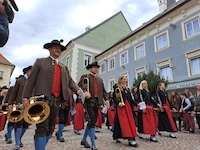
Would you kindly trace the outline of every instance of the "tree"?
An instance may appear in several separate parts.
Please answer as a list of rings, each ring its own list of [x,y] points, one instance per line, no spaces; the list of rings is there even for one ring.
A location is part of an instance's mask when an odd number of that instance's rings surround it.
[[[162,77],[159,75],[153,74],[155,73],[151,70],[150,69],[149,73],[138,76],[137,80],[135,77],[133,84],[133,86],[137,86],[135,87],[139,88],[140,82],[144,80],[146,80],[148,83],[148,88],[151,93],[152,96],[155,96],[156,95],[156,91],[159,84],[160,83],[165,83],[165,84],[167,88],[168,82],[168,80],[166,80]]]

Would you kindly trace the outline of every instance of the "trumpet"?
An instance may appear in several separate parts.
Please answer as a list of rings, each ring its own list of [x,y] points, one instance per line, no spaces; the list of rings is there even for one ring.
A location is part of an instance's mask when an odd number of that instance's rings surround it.
[[[20,103],[17,105],[13,105],[13,107],[12,111],[11,111],[7,114],[7,118],[9,121],[10,122],[15,123],[21,121],[23,118],[23,113],[22,106]]]
[[[41,99],[45,99],[45,96],[43,95],[39,96],[31,97],[29,100],[29,102],[30,104],[25,108],[24,113],[24,119],[27,123],[32,124],[37,124],[41,123],[47,119],[50,113],[50,108],[48,104],[42,101],[41,100]]]
[[[125,105],[121,92],[121,90],[118,86],[115,90],[115,94],[118,99],[120,99],[120,101],[124,107]]]
[[[87,77],[86,76],[83,80],[82,86],[83,84],[83,89],[86,89],[87,92],[89,92],[89,78]]]

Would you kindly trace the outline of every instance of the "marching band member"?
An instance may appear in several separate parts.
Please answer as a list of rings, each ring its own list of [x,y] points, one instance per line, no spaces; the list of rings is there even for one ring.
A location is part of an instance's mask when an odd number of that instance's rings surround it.
[[[140,108],[138,109],[140,109],[138,113],[138,130],[139,134],[142,133],[146,134],[150,134],[150,141],[155,142],[157,142],[157,140],[155,136],[156,135],[156,131],[158,126],[158,120],[157,115],[154,109],[153,108],[152,103],[153,105],[153,99],[152,101],[151,95],[148,89],[148,84],[146,80],[143,80],[140,84],[139,88],[138,97],[140,104],[139,102]],[[138,136],[141,138],[143,138],[140,135]]]
[[[84,145],[85,148],[90,148],[90,146],[86,140],[88,135],[90,136],[92,146],[92,150],[97,150],[96,144],[95,141],[95,124],[97,120],[98,110],[99,106],[103,105],[104,103],[103,99],[107,101],[108,100],[108,96],[106,92],[104,87],[103,80],[99,77],[97,75],[98,69],[100,66],[96,63],[98,62],[93,62],[86,67],[86,69],[90,71],[90,74],[88,74],[82,75],[78,84],[84,91],[88,91],[90,93],[86,93],[85,96],[85,100],[84,105],[89,118],[89,120],[85,129],[83,137],[81,141],[81,145]],[[84,83],[86,79],[87,85],[87,87],[85,87],[83,81]]]
[[[78,98],[76,94],[74,94],[75,108],[74,113],[76,113],[72,116],[74,116],[73,127],[74,125],[74,133],[78,135],[80,135],[80,132],[79,131],[83,129],[84,129],[84,109],[81,99],[79,97]]]
[[[12,90],[11,94],[8,100],[8,105],[10,113],[13,109],[13,103],[15,100],[16,105],[21,104],[22,104],[22,99],[21,99],[23,91],[24,88],[27,80],[31,73],[32,66],[29,66],[23,69],[23,71],[24,77],[17,79],[14,88]],[[19,150],[21,146],[22,148],[23,146],[21,139],[29,125],[28,123],[27,123],[23,120],[20,121],[15,123],[14,125],[15,131],[14,129],[15,139],[15,146],[14,150]]]
[[[66,101],[69,100],[68,91],[69,88],[74,92],[78,94],[79,95],[81,95],[81,92],[79,88],[76,84],[71,77],[67,67],[63,64],[58,62],[58,58],[61,54],[67,48],[60,43],[64,41],[63,40],[57,41],[59,40],[53,40],[52,42],[44,44],[44,48],[49,50],[50,56],[46,58],[41,58],[36,60],[32,69],[31,75],[30,76],[25,86],[23,94],[23,103],[24,107],[28,106],[29,102],[28,100],[31,96],[33,92],[35,96],[45,95],[46,98],[45,101],[49,106],[50,108],[50,114],[46,120],[41,123],[37,124],[36,123],[36,128],[35,132],[34,139],[35,150],[45,150],[46,145],[49,139],[52,134],[53,129],[55,125],[55,120],[59,110],[59,106],[62,105],[60,104],[65,105]]]
[[[109,106],[111,107],[108,108],[107,115],[106,125],[108,128],[108,130],[111,125],[112,127],[111,131],[115,130],[114,129],[114,120],[116,112],[115,109],[116,109],[114,104],[113,95],[113,91],[110,91],[109,94]]]
[[[161,131],[165,131],[170,132],[170,135],[168,135],[172,138],[176,138],[175,134],[173,133],[177,131],[177,129],[174,123],[170,110],[170,105],[168,100],[167,93],[165,91],[165,85],[164,83],[160,83],[158,87],[159,88],[157,92],[157,98],[158,102],[157,104],[160,109],[159,113],[158,114],[158,130]]]
[[[9,121],[8,120],[7,127],[7,131],[5,135],[3,136],[5,136],[5,140],[7,144],[11,144],[12,142],[12,132],[14,128],[14,124],[16,123],[13,123]],[[11,86],[8,90],[8,92],[5,98],[5,99],[4,103],[8,103],[9,98],[11,95],[12,91],[14,87],[15,86]],[[24,77],[24,75],[19,75],[19,77],[16,77],[16,80],[22,77]],[[15,101],[14,100],[13,104],[17,103]]]
[[[114,87],[113,99],[117,107],[116,108],[116,112],[114,125],[113,138],[118,143],[120,143],[119,138],[128,139],[129,143],[129,146],[138,147],[138,145],[135,141],[135,137],[137,137],[135,121],[134,122],[134,117],[132,112],[131,105],[137,105],[137,104],[132,98],[130,90],[126,87],[126,85],[127,81],[126,76],[120,76],[118,80],[118,82],[117,86]]]

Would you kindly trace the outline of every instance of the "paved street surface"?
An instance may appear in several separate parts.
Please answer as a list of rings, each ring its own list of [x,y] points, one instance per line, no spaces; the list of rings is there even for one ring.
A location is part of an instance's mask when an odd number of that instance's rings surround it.
[[[196,133],[193,134],[181,131],[176,133],[177,139],[173,139],[169,137],[167,132],[163,132],[161,136],[157,135],[157,140],[158,138],[159,142],[155,143],[149,141],[149,136],[145,135],[141,135],[145,138],[143,139],[139,139],[137,138],[136,140],[140,147],[136,148],[135,148],[128,146],[128,141],[126,140],[121,140],[122,143],[116,143],[116,142],[112,140],[112,133],[104,124],[103,127],[98,134],[97,132],[96,135],[98,138],[96,141],[99,150],[128,150],[132,149],[143,150],[200,150],[200,130],[196,128]],[[49,142],[48,142],[46,150],[88,150],[80,146],[80,142],[82,137],[83,131],[81,131],[81,135],[75,135],[73,131],[73,126],[71,125],[66,127],[63,133],[65,139],[65,143],[61,143],[56,140],[55,134],[53,134],[53,135]],[[31,125],[25,134],[22,140],[24,147],[19,150],[34,150],[33,138],[35,126]],[[6,144],[4,136],[5,132],[5,130],[0,132],[0,150],[13,150],[14,146],[14,137],[13,140],[13,144]],[[88,137],[88,141],[90,144],[90,141]]]

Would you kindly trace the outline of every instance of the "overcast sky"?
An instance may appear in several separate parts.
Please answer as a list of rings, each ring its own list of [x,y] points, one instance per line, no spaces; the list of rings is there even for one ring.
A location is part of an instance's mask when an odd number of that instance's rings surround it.
[[[23,68],[33,64],[36,58],[41,57],[46,57],[49,55],[48,51],[43,49],[43,45],[48,42],[52,41],[54,39],[64,39],[64,46],[72,39],[84,33],[87,26],[94,27],[102,22],[120,11],[123,13],[132,30],[134,30],[145,22],[152,18],[159,13],[159,9],[158,5],[157,0],[53,0],[15,0],[19,8],[19,12],[16,12],[14,20],[12,24],[10,24],[10,35],[9,40],[4,48],[0,48],[0,53],[4,55],[11,63],[15,65],[15,69],[11,78],[11,85],[15,84],[15,77],[19,76],[22,72]]]

